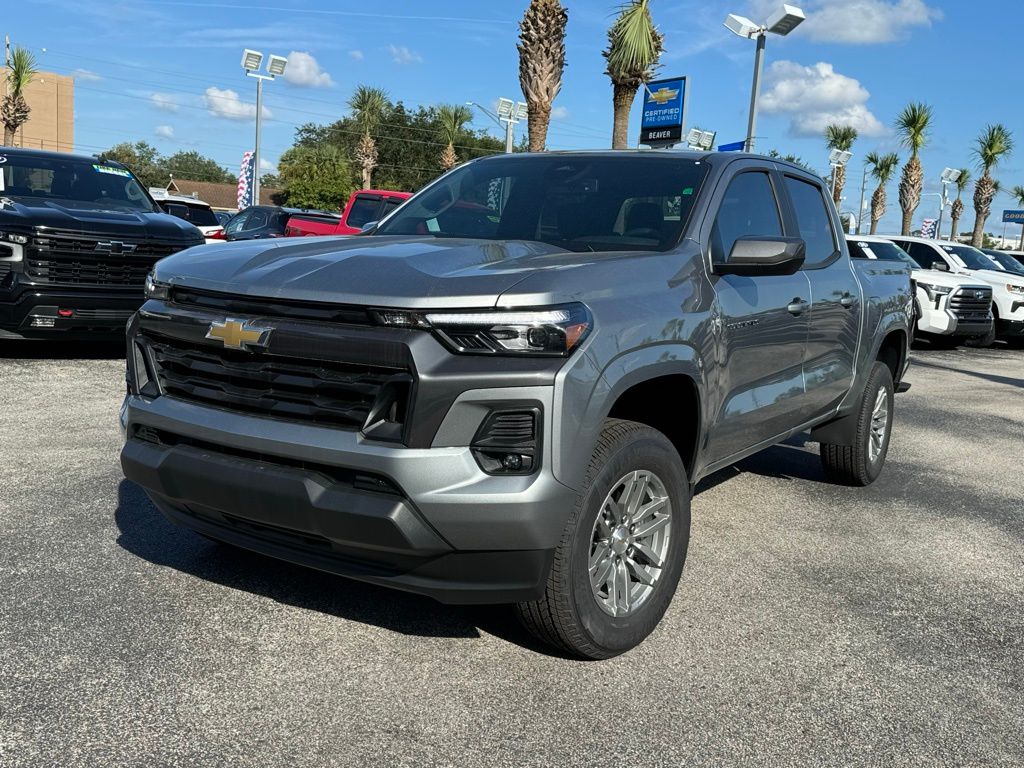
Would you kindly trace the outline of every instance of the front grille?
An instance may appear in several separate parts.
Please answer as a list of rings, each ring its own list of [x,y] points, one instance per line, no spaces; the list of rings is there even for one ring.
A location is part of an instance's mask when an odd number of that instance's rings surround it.
[[[403,422],[412,380],[408,372],[400,368],[289,357],[264,353],[222,349],[161,337],[146,337],[145,341],[151,352],[161,390],[166,394],[179,399],[232,410],[292,420],[353,428],[363,428],[371,411],[379,418],[400,426]],[[384,400],[394,404],[382,415],[381,407]]]
[[[34,281],[78,285],[97,285],[142,287],[146,276],[156,261],[182,249],[184,244],[125,240],[97,237],[91,238],[57,235],[34,236],[26,251],[26,273]],[[97,249],[99,243],[112,243],[115,253]],[[131,252],[115,252],[125,245]]]
[[[171,301],[177,304],[214,310],[228,314],[245,314],[292,319],[366,326],[373,324],[369,313],[365,308],[340,305],[321,302],[263,297],[249,297],[183,287],[173,287],[171,291]]]
[[[991,310],[992,292],[990,288],[961,288],[952,294],[949,301],[949,308],[959,320],[968,321],[983,321],[989,318]]]
[[[129,310],[89,309],[74,309],[74,318],[105,320],[124,322],[128,321],[133,313]]]

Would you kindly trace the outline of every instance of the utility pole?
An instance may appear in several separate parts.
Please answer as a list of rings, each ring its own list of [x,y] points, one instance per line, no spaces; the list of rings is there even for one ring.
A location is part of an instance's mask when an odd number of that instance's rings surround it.
[[[867,162],[865,162],[863,166],[862,182],[856,229],[856,235],[861,235],[861,224],[864,217],[864,212],[866,188]]]
[[[5,66],[10,67],[12,62],[11,48],[10,39],[9,35],[5,35]]]

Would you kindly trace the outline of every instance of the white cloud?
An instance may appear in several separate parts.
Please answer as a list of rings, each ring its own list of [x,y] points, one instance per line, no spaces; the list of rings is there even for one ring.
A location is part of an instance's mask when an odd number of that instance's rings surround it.
[[[265,158],[261,157],[260,160],[260,171],[269,173],[276,174],[278,170],[277,166],[273,163]]]
[[[390,44],[388,49],[392,57],[393,62],[397,64],[402,64],[419,63],[423,61],[422,57],[417,53],[404,46],[397,46]]]
[[[155,92],[150,95],[150,103],[158,110],[168,112],[174,113],[179,110],[179,106],[175,97],[169,94]]]
[[[565,119],[569,116],[569,111],[566,107],[562,106],[557,106],[552,108],[551,113],[551,118],[556,120],[560,120]]]
[[[930,26],[944,17],[940,9],[929,6],[924,0],[810,0],[802,5],[807,18],[798,31],[816,41],[855,44],[870,44],[891,42],[906,38],[913,28]],[[767,19],[778,7],[776,0],[754,0],[751,4],[755,19]]]
[[[886,134],[886,128],[866,106],[870,94],[857,80],[837,73],[830,63],[820,62],[812,66],[806,66],[790,61],[775,61],[766,74],[766,89],[761,98],[761,108],[765,113],[790,116],[790,133],[799,136],[821,135],[828,124],[835,123],[853,126],[864,136],[877,136]]]
[[[73,71],[72,75],[75,80],[88,81],[99,81],[103,78],[98,74],[90,70],[78,68]]]
[[[288,63],[283,78],[294,85],[309,87],[331,87],[334,83],[329,73],[323,71],[315,58],[307,52],[292,51],[288,56]]]
[[[168,139],[174,139],[174,128],[170,125],[157,125],[154,132],[157,137]]]
[[[348,55],[353,59],[357,61],[361,61],[365,58],[362,50],[354,49],[348,51]]]
[[[204,93],[205,104],[211,115],[232,120],[253,120],[257,114],[255,104],[241,101],[238,93],[230,89],[221,89],[210,86]],[[270,118],[271,112],[264,106],[262,114],[264,118]]]

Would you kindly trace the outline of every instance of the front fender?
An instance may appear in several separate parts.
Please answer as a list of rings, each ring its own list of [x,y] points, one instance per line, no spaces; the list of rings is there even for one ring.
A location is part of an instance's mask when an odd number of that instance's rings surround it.
[[[578,367],[559,375],[556,381],[555,401],[561,404],[561,417],[555,420],[560,427],[553,436],[553,470],[559,481],[575,489],[580,490],[603,423],[618,398],[632,386],[659,377],[671,375],[686,375],[696,383],[700,401],[704,386],[704,366],[696,349],[678,341],[653,344],[619,354],[601,369],[591,357],[590,362],[596,375],[588,381],[579,375]]]

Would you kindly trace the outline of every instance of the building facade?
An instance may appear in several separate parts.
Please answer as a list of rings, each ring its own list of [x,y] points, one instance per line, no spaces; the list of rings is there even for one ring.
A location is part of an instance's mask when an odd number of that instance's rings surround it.
[[[22,147],[52,151],[72,152],[74,148],[74,81],[72,77],[46,72],[38,72],[25,90],[24,94],[31,111],[28,121],[16,133],[15,144]],[[0,68],[0,100],[7,94],[7,68]],[[0,142],[4,136],[0,129]]]

